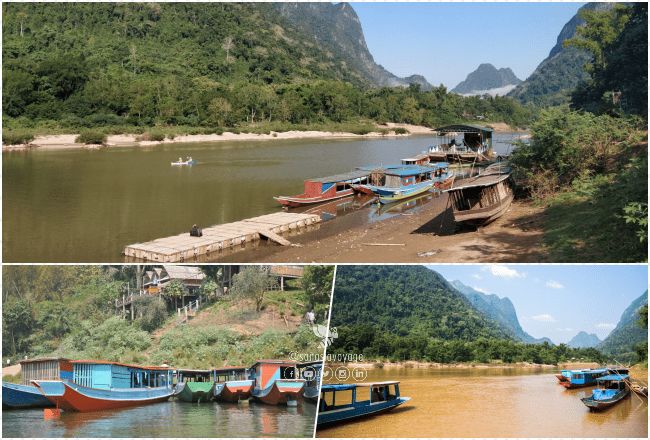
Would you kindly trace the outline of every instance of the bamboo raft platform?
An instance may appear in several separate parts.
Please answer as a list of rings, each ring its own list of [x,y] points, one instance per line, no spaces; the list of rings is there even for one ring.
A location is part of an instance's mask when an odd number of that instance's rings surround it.
[[[231,223],[227,223],[203,228],[201,237],[190,236],[189,232],[143,243],[139,243],[126,246],[123,252],[125,257],[136,260],[162,262],[181,262],[193,259],[259,240],[263,237],[285,246],[292,244],[279,234],[290,232],[295,232],[320,222],[321,218],[317,215],[283,212],[277,212]]]

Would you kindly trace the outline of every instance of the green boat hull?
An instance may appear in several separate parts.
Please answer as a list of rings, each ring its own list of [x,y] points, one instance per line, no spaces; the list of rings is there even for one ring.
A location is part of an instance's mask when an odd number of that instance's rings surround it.
[[[181,401],[188,402],[204,402],[212,400],[214,386],[214,382],[185,382],[181,391],[176,395]]]

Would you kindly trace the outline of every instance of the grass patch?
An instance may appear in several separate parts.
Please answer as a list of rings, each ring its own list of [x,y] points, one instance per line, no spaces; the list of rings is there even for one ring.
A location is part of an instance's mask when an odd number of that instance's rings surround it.
[[[396,127],[394,130],[395,134],[397,135],[401,135],[410,134],[410,131],[407,129],[403,127]]]
[[[75,140],[76,143],[91,144],[102,144],[102,145],[106,143],[107,136],[105,132],[99,130],[92,129],[88,130],[85,130],[80,133]]]

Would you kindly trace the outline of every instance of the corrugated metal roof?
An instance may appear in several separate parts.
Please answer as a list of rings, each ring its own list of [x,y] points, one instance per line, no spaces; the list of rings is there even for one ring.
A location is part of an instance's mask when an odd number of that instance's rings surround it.
[[[615,374],[611,374],[609,375],[603,376],[597,379],[599,381],[616,381],[627,380],[629,379],[629,375],[625,374],[621,375]]]
[[[431,167],[415,165],[408,165],[403,167],[387,170],[386,169],[385,174],[390,175],[394,175],[402,177],[403,176],[408,176],[415,175],[423,173],[432,172],[432,168]]]
[[[170,367],[154,366],[142,366],[111,361],[95,360],[74,360],[70,363],[77,364],[87,364],[110,365],[116,365],[121,366],[138,369],[149,370],[158,370],[163,371],[174,370]]]

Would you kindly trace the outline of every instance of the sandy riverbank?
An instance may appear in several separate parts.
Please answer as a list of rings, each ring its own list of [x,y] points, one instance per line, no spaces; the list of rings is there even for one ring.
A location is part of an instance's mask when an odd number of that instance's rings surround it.
[[[3,151],[11,151],[33,149],[46,150],[91,149],[119,147],[145,147],[163,144],[198,143],[203,142],[280,140],[297,139],[330,139],[402,137],[414,135],[430,135],[434,133],[432,129],[427,127],[408,124],[387,123],[383,125],[377,125],[377,130],[389,130],[388,135],[377,131],[361,135],[347,132],[302,131],[271,132],[267,134],[245,133],[236,133],[226,132],[219,134],[179,135],[171,139],[167,138],[161,141],[150,141],[138,140],[139,135],[131,134],[108,135],[105,145],[91,144],[87,145],[74,142],[79,134],[37,135],[29,144],[3,145]],[[504,123],[489,124],[498,132],[517,131]],[[403,128],[408,130],[409,134],[394,134],[395,128]]]
[[[248,254],[250,261],[308,263],[312,262],[343,263],[416,263],[441,262],[544,262],[548,258],[542,242],[544,210],[528,201],[515,201],[503,216],[487,226],[474,230],[450,231],[448,226],[451,220],[449,210],[443,210],[447,195],[443,194],[437,203],[429,203],[415,212],[407,212],[382,221],[369,224],[353,225],[346,229],[340,229],[338,220],[321,226],[319,234],[307,234],[290,239],[301,247],[276,247],[270,253],[258,252],[256,256],[254,251]],[[328,233],[327,228],[337,229],[337,232]]]

